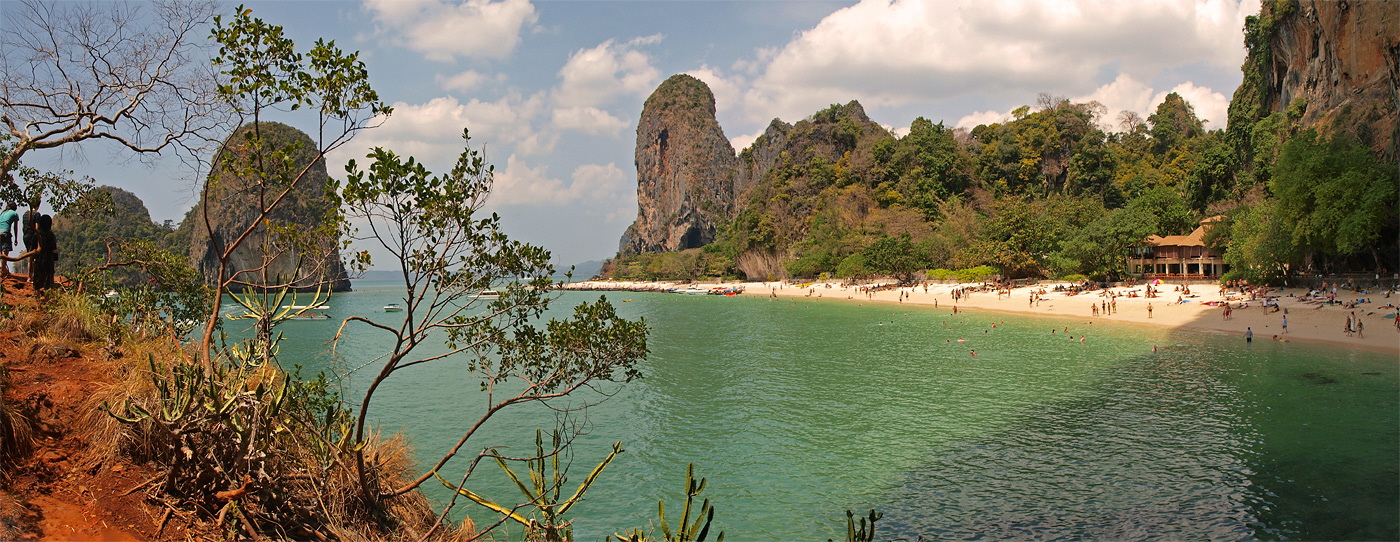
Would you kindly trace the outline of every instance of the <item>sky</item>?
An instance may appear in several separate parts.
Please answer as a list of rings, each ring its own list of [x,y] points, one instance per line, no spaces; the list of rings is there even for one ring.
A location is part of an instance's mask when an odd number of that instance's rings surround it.
[[[486,208],[501,215],[505,230],[514,238],[550,249],[561,266],[614,256],[620,236],[636,217],[635,127],[646,97],[667,77],[684,72],[705,81],[715,94],[718,120],[737,152],[752,142],[774,118],[794,123],[832,104],[860,101],[871,119],[902,135],[917,116],[960,128],[1001,121],[1019,106],[1034,105],[1041,92],[1078,101],[1096,100],[1106,107],[1105,128],[1113,130],[1120,111],[1135,111],[1145,119],[1170,91],[1183,95],[1210,129],[1223,129],[1228,101],[1241,79],[1244,17],[1259,12],[1258,0],[990,0],[760,1],[368,0],[360,1],[247,1],[255,16],[282,26],[304,51],[317,38],[333,40],[343,49],[360,51],[373,87],[396,111],[327,159],[331,174],[342,173],[344,163],[379,145],[417,158],[435,172],[448,170],[461,150],[460,134],[465,127],[496,169],[495,185]],[[172,157],[145,166],[95,141],[82,148],[35,153],[25,162],[34,167],[69,170],[133,192],[145,201],[155,221],[179,221],[196,200],[197,176]]]

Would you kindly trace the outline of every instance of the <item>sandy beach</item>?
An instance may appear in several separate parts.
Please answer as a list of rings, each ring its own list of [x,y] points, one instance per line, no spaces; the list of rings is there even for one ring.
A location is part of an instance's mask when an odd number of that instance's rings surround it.
[[[596,290],[635,290],[697,287],[705,288],[742,286],[746,296],[800,297],[825,302],[873,302],[935,306],[952,311],[955,305],[959,311],[998,311],[1050,318],[1068,318],[1079,322],[1111,321],[1177,328],[1187,328],[1238,335],[1243,342],[1247,328],[1253,330],[1253,340],[1322,343],[1394,354],[1400,362],[1400,333],[1393,318],[1400,295],[1384,291],[1356,292],[1337,290],[1335,305],[1305,300],[1308,290],[1297,288],[1271,289],[1267,297],[1276,301],[1277,309],[1240,291],[1222,292],[1217,284],[1193,284],[1189,295],[1184,295],[1171,284],[1157,285],[1158,297],[1144,298],[1145,286],[1120,287],[1077,293],[1056,290],[1056,286],[1067,287],[1068,283],[1045,282],[1008,291],[974,291],[980,284],[944,284],[886,289],[869,293],[835,282],[802,283],[772,282],[682,284],[661,282],[587,281],[564,284],[563,289]],[[1344,329],[1349,315],[1355,314],[1362,324],[1361,334],[1347,334]],[[1116,309],[1096,313],[1093,308],[1115,302]],[[1223,302],[1231,305],[1230,317],[1226,318]],[[964,292],[955,302],[954,289]],[[1031,301],[1034,292],[1040,301]],[[1287,330],[1282,327],[1286,314]]]

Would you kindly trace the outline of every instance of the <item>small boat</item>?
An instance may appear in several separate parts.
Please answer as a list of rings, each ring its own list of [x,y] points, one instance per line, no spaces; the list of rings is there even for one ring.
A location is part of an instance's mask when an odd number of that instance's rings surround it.
[[[474,299],[499,299],[501,295],[500,292],[492,290],[482,290],[473,296]]]
[[[297,315],[291,316],[288,319],[301,320],[314,320],[331,319],[330,315],[326,313],[311,313],[309,312]]]
[[[702,288],[696,287],[690,287],[678,291],[677,293],[680,293],[686,295],[706,295],[710,293],[710,290]]]
[[[383,309],[384,312],[400,312],[404,310],[403,306],[398,303],[391,303],[384,306]]]

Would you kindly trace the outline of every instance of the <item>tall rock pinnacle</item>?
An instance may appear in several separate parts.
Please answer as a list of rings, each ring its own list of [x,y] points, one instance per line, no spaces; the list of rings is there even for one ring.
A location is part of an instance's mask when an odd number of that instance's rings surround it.
[[[705,83],[689,75],[680,74],[671,77],[661,84],[645,102],[638,125],[635,158],[638,180],[638,217],[622,238],[620,250],[625,253],[673,251],[703,246],[715,240],[717,222],[728,216],[736,201],[734,178],[737,162],[734,150],[716,120],[714,95]]]

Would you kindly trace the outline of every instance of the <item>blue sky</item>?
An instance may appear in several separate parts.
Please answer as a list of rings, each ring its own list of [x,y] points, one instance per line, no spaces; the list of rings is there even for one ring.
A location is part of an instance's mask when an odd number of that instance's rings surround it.
[[[793,123],[830,104],[859,99],[872,119],[900,133],[918,116],[964,128],[1004,119],[1015,107],[1034,104],[1039,93],[1103,103],[1105,127],[1113,128],[1120,111],[1133,110],[1146,117],[1166,93],[1176,91],[1192,103],[1209,128],[1223,128],[1227,102],[1241,78],[1243,18],[1258,11],[1258,0],[1064,0],[1060,1],[954,0],[842,2],[790,1],[689,1],[371,0],[363,1],[248,2],[257,17],[283,26],[303,49],[318,37],[335,40],[342,48],[361,51],[375,89],[397,110],[381,127],[364,133],[330,158],[331,173],[375,144],[413,155],[437,171],[446,170],[460,150],[458,135],[466,127],[496,167],[497,181],[488,208],[502,215],[508,234],[551,250],[563,265],[613,256],[620,236],[636,215],[635,127],[645,97],[667,76],[686,72],[707,82],[715,93],[720,123],[737,150],[749,144],[774,117]],[[194,201],[196,176],[170,158],[148,167],[94,143],[76,152],[34,154],[25,161],[36,167],[68,169],[132,191],[145,200],[155,220],[179,220]]]

